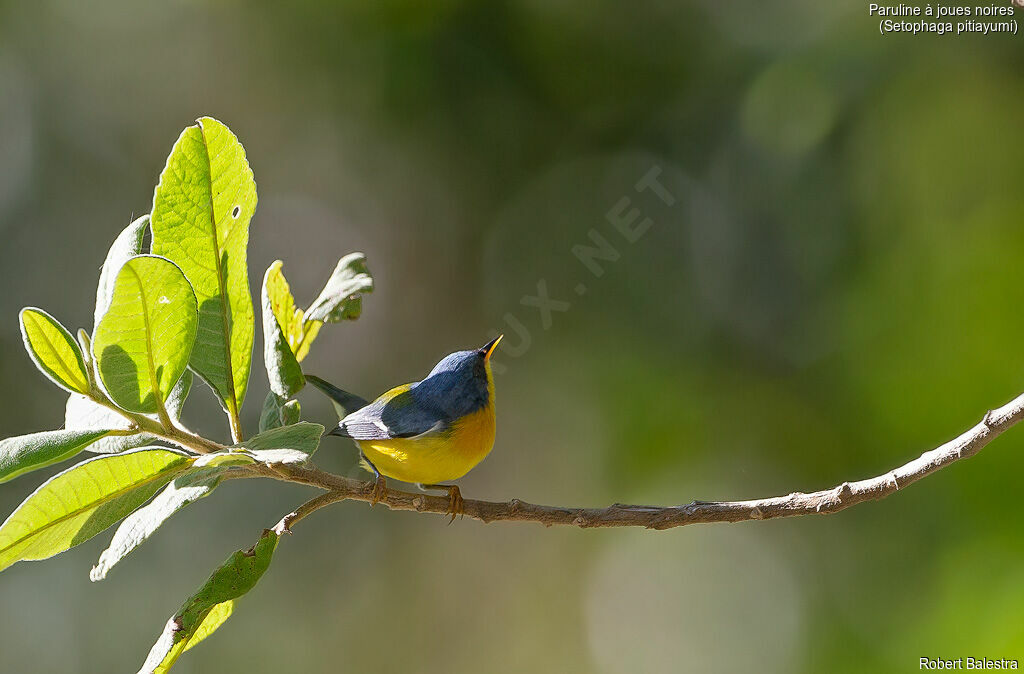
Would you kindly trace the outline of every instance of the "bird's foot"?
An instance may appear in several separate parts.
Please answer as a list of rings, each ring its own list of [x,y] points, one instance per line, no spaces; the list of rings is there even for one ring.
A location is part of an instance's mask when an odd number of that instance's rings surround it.
[[[464,517],[464,500],[458,487],[454,485],[452,485],[449,490],[449,508],[448,513],[452,516],[449,521],[449,525],[454,522],[456,516]]]
[[[449,525],[454,522],[457,516],[464,516],[464,500],[458,486],[454,485],[432,484],[423,484],[419,485],[422,489],[433,489],[446,491],[449,498],[449,506],[446,514],[450,516]]]
[[[370,506],[373,507],[385,497],[387,490],[387,485],[386,480],[382,475],[377,474],[371,494]]]

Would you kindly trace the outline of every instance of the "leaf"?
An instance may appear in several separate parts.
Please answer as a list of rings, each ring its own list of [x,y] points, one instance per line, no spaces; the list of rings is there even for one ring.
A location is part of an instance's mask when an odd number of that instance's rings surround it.
[[[44,559],[64,551],[87,540],[121,519],[145,502],[163,485],[190,466],[194,459],[181,452],[156,447],[140,449],[117,455],[94,457],[65,470],[44,483],[21,504],[0,527],[0,571],[19,561]]]
[[[308,422],[300,422],[291,425],[273,429],[254,436],[242,444],[248,454],[260,462],[271,463],[301,463],[307,461],[316,450],[325,429],[322,425]]]
[[[143,253],[143,241],[146,230],[149,224],[149,215],[147,214],[138,218],[128,225],[117,237],[110,248],[102,268],[97,288],[94,318],[94,327],[99,325],[100,321],[109,307],[113,295],[115,280],[123,264],[133,257]]]
[[[168,396],[166,402],[167,411],[172,420],[176,422],[180,419],[183,406],[191,389],[193,378],[192,372],[186,369]]]
[[[282,399],[270,390],[265,398],[260,417],[258,429],[260,433],[282,426],[281,419]]]
[[[371,292],[373,288],[373,280],[366,266],[365,254],[356,252],[348,255],[340,260],[322,292],[305,312],[305,321],[339,322],[358,318],[361,313],[361,294]]]
[[[197,457],[192,467],[196,469],[211,467],[225,467],[241,465],[251,465],[256,461],[245,452],[236,448],[230,448],[225,450]]]
[[[260,418],[259,429],[260,433],[276,428],[297,423],[300,419],[301,409],[298,400],[285,400],[276,395],[273,391],[269,391],[265,399]]]
[[[125,518],[114,534],[109,545],[90,572],[90,579],[95,582],[105,579],[111,568],[149,538],[167,519],[186,506],[210,494],[221,482],[225,471],[228,467],[255,463],[253,458],[239,451],[224,451],[197,457],[192,464],[192,471],[174,479],[154,499]]]
[[[82,354],[88,377],[90,382],[95,381],[95,373],[92,360],[91,338],[85,330],[80,328],[77,333],[77,342],[79,346],[80,352]]]
[[[152,214],[153,253],[164,256],[178,264],[194,288],[199,305],[199,327],[197,344],[189,364],[218,393],[235,426],[245,395],[249,377],[253,342],[254,318],[247,273],[248,226],[257,202],[255,183],[242,146],[226,126],[212,118],[201,118],[196,125],[185,129],[172,149],[155,192]]]
[[[264,306],[266,306],[266,295],[269,294],[274,315],[297,361],[301,362],[308,354],[309,348],[316,336],[322,323],[318,321],[305,322],[303,310],[297,308],[289,286],[283,274],[283,263],[278,259],[268,268],[264,283]]]
[[[115,532],[107,549],[102,552],[97,563],[90,572],[90,579],[95,582],[104,579],[112,567],[150,537],[167,519],[186,506],[208,495],[218,486],[222,479],[223,469],[214,467],[192,472],[175,478],[150,502],[126,517]]]
[[[303,328],[302,311],[295,308],[293,298],[288,285],[281,271],[282,262],[278,259],[266,270],[262,291],[264,350],[264,360],[272,392],[283,398],[291,398],[306,384],[295,351],[303,346],[305,334]]]
[[[28,472],[48,466],[74,456],[92,443],[110,433],[111,429],[99,430],[63,430],[43,432],[9,438],[0,442],[0,483],[5,482]]]
[[[371,291],[373,283],[365,265],[365,257],[359,252],[341,259],[326,286],[307,312],[297,308],[289,286],[283,274],[283,263],[278,259],[268,268],[264,278],[262,293],[264,345],[264,359],[272,391],[280,398],[290,398],[300,391],[305,383],[299,363],[305,358],[324,321],[332,322],[356,318],[361,311],[360,293]]]
[[[67,401],[65,415],[65,426],[66,430],[83,431],[111,429],[122,431],[128,431],[131,425],[124,417],[82,395],[72,394]],[[112,454],[151,444],[158,439],[153,436],[142,433],[127,435],[102,437],[87,447],[88,451],[100,454]]]
[[[161,635],[152,648],[139,674],[156,674],[168,671],[182,653],[216,630],[230,615],[233,609],[233,601],[253,588],[270,564],[280,536],[269,530],[265,530],[252,550],[234,552],[210,577],[198,591],[189,598],[167,622]]]
[[[311,456],[319,446],[320,439],[325,429],[322,425],[308,422],[300,422],[295,424],[273,429],[253,436],[240,445],[246,449],[254,451],[274,449],[294,449]]]
[[[288,400],[281,408],[280,414],[281,424],[285,426],[292,425],[299,423],[301,416],[301,407],[298,400]]]
[[[200,642],[209,636],[215,631],[232,615],[234,607],[234,599],[217,604],[213,607],[184,647],[182,653],[187,651]]]
[[[26,349],[36,366],[49,378],[60,387],[72,393],[88,393],[91,389],[84,359],[80,348],[67,329],[49,314],[39,308],[27,307],[20,312],[20,321],[22,334]]]
[[[111,398],[121,408],[134,412],[153,413],[164,408],[164,403],[186,368],[196,335],[197,321],[196,299],[191,287],[179,268],[164,258],[146,255],[133,258],[124,264],[116,277],[114,293],[110,307],[97,326],[93,342],[93,350],[99,376]]]
[[[130,430],[130,423],[125,417],[106,407],[99,405],[87,397],[73,393],[66,404],[65,421],[65,428],[69,430],[93,430],[112,429],[122,431]],[[159,439],[145,432],[127,435],[109,435],[98,440],[86,447],[87,451],[102,454],[111,454],[151,444]],[[180,426],[181,408],[187,396],[193,381],[192,373],[186,370],[168,397],[166,405],[168,414],[173,423]],[[156,419],[154,415],[147,415],[151,418]]]

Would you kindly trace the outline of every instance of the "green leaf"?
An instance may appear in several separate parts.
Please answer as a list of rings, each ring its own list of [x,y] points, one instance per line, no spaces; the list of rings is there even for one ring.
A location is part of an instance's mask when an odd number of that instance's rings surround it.
[[[233,601],[253,588],[270,564],[280,536],[269,530],[265,530],[254,547],[247,551],[236,551],[219,567],[196,593],[192,595],[168,621],[161,635],[152,648],[139,674],[156,674],[168,671],[181,654],[217,629],[230,615],[233,609]]]
[[[354,253],[340,260],[325,288],[306,312],[296,307],[289,285],[283,274],[283,263],[278,259],[266,270],[262,290],[264,349],[264,359],[272,391],[280,398],[290,398],[300,391],[305,383],[299,363],[305,358],[324,321],[331,322],[357,318],[361,310],[361,293],[372,291],[373,282],[366,267],[364,254]]]
[[[102,267],[97,289],[94,317],[94,327],[99,325],[101,319],[108,309],[113,296],[115,280],[121,268],[129,259],[143,253],[143,241],[146,230],[149,224],[149,215],[146,214],[133,221],[121,232],[110,247],[105,261]]]
[[[361,294],[371,292],[373,288],[373,280],[367,268],[365,255],[357,252],[347,255],[340,260],[324,289],[305,312],[305,321],[339,322],[358,318],[361,313]]]
[[[161,487],[192,464],[194,459],[183,453],[165,448],[145,448],[121,454],[95,457],[57,474],[38,488],[0,526],[0,571],[19,561],[45,559],[86,541],[121,519],[147,501]]]
[[[309,348],[316,336],[322,323],[318,321],[309,322],[305,321],[303,310],[297,308],[289,286],[283,274],[283,263],[278,259],[268,268],[264,283],[264,307],[266,307],[268,294],[271,302],[273,313],[297,361],[301,362],[308,354]]]
[[[215,631],[232,615],[234,607],[234,600],[229,600],[218,604],[213,607],[202,622],[193,635],[186,643],[182,651],[182,653],[187,651],[200,642],[209,636]]]
[[[305,384],[297,355],[299,348],[308,352],[303,325],[303,312],[294,306],[294,300],[281,270],[282,262],[278,259],[266,270],[262,291],[264,350],[264,360],[272,392],[283,398],[290,398],[300,391]],[[319,324],[315,324],[314,332],[319,330]]]
[[[49,378],[60,387],[72,393],[88,393],[90,389],[89,379],[84,359],[79,346],[66,328],[50,315],[41,309],[27,307],[20,312],[20,321],[22,334],[26,349],[37,367]]]
[[[175,478],[168,486],[149,503],[125,518],[114,534],[109,545],[90,572],[90,579],[95,582],[104,579],[112,567],[150,537],[165,521],[182,508],[208,495],[221,483],[225,470],[229,467],[254,463],[255,459],[242,452],[234,451],[222,451],[195,458],[190,472]]]
[[[242,444],[248,454],[260,462],[271,463],[299,463],[307,461],[316,450],[325,429],[322,425],[308,422],[300,422],[291,425],[273,429],[254,436]]]
[[[95,582],[104,579],[112,567],[150,537],[167,519],[186,506],[208,495],[220,484],[224,468],[213,467],[191,472],[173,479],[153,500],[126,517],[116,530],[107,549],[102,552],[97,563],[90,572],[90,579]]]
[[[122,408],[133,412],[152,413],[161,410],[171,391],[185,371],[196,335],[197,323],[196,299],[191,287],[179,268],[167,260],[156,256],[145,255],[133,258],[124,264],[117,274],[112,302],[97,327],[93,343],[94,356],[100,378],[113,401]]]
[[[289,400],[281,407],[280,416],[282,426],[287,426],[299,423],[301,416],[301,407],[298,400]]]
[[[260,433],[282,426],[281,419],[281,413],[283,400],[272,391],[269,391],[265,399],[261,412],[258,429]]]
[[[286,400],[278,396],[271,390],[265,399],[260,418],[259,427],[260,433],[283,426],[297,423],[300,419],[301,413],[300,403],[296,400]]]
[[[199,304],[199,327],[197,344],[189,364],[220,396],[235,428],[249,379],[254,331],[254,318],[247,273],[248,226],[257,202],[255,183],[242,146],[226,126],[212,118],[201,118],[196,125],[185,129],[174,146],[155,192],[152,214],[153,253],[164,256],[178,264],[192,284]]]
[[[73,456],[97,440],[111,433],[110,429],[98,430],[63,430],[43,432],[10,438],[0,441],[0,483],[8,481],[25,473],[51,465]]]

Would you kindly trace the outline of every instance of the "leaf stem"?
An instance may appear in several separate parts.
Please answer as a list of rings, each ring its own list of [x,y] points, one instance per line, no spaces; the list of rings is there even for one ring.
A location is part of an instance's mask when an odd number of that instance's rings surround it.
[[[170,431],[175,430],[174,426],[166,409],[166,407],[161,397],[158,392],[154,391],[154,395],[157,403],[157,413],[161,424],[164,429]]]
[[[160,434],[159,437],[199,453],[210,453],[222,451],[229,449],[228,447],[209,440],[180,428],[174,427],[170,433],[164,434]]]
[[[225,450],[227,447],[174,426],[164,408],[162,416],[163,423],[158,422],[147,416],[123,410],[107,398],[105,394],[101,391],[94,389],[90,397],[95,402],[121,415],[133,423],[136,428],[136,433],[143,432],[147,433],[197,453],[204,454]]]
[[[229,419],[231,436],[234,444],[238,444],[242,442],[244,438],[241,424],[238,412],[236,407],[229,407],[228,415]]]

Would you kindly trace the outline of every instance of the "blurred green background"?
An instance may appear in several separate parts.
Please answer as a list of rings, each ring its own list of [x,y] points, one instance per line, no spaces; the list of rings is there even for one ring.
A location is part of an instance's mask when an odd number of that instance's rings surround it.
[[[250,279],[256,292],[265,267],[279,257],[301,303],[311,300],[341,254],[365,250],[378,284],[358,322],[325,329],[304,366],[366,397],[421,376],[448,351],[481,345],[493,329],[507,332],[497,385],[500,430],[493,454],[460,483],[469,497],[573,505],[748,498],[821,488],[883,472],[960,433],[1024,388],[1024,222],[1021,43],[1014,36],[880,36],[864,2],[494,2],[162,2],[45,0],[0,3],[0,437],[58,427],[66,397],[36,373],[20,344],[15,312],[24,305],[43,306],[71,327],[90,326],[98,270],[110,241],[134,216],[149,210],[158,173],[180,130],[204,113],[230,124],[247,149],[261,197],[251,228]],[[831,516],[653,532],[488,525],[340,504],[309,518],[280,547],[270,571],[216,636],[182,658],[175,672],[899,672],[916,670],[920,656],[1024,657],[1024,572],[1019,500],[1024,431],[1016,428],[980,454],[888,499]],[[312,493],[298,486],[235,481],[180,514],[99,585],[87,580],[106,534],[46,563],[22,563],[0,575],[0,672],[119,672],[137,669],[167,618],[230,552],[243,546]],[[195,389],[184,419],[221,440],[227,429],[208,390]],[[624,198],[654,224],[634,243],[628,243],[605,217]],[[596,278],[571,251],[604,236],[620,256]],[[316,458],[324,469],[357,476],[354,447],[331,437]],[[38,473],[0,487],[0,507],[7,514],[43,479]],[[254,429],[268,383],[257,360],[244,419]],[[315,391],[301,394],[306,418],[330,424],[333,412]],[[544,316],[528,302],[540,283],[569,309]],[[633,187],[654,166],[675,204]]]

